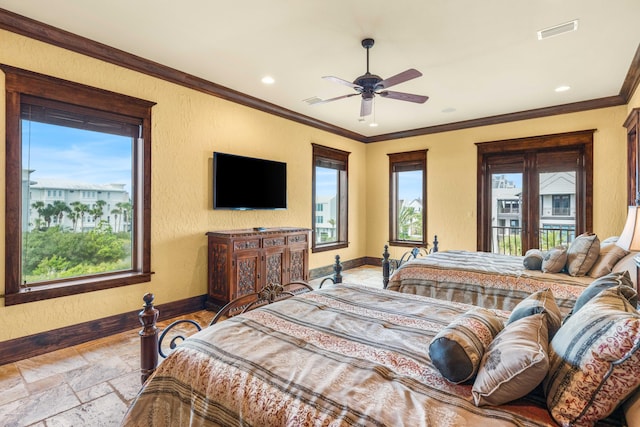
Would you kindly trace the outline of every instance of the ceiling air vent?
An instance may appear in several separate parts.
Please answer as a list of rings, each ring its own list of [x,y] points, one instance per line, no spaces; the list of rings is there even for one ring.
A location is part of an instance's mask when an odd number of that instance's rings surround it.
[[[314,96],[309,98],[302,100],[310,105],[313,105],[322,102],[322,101],[323,100],[316,96]]]
[[[578,20],[575,20],[568,22],[537,31],[538,40],[542,40],[551,37],[559,35],[565,33],[575,31],[578,29]]]

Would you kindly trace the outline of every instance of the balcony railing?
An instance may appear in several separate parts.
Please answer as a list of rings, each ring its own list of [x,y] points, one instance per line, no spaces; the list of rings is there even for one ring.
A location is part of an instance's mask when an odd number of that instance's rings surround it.
[[[498,213],[503,214],[516,214],[520,213],[520,207],[518,206],[505,206],[503,207],[499,207],[498,209]]]
[[[522,227],[493,226],[492,229],[492,252],[496,253],[512,255],[523,255],[521,238]],[[548,250],[554,247],[563,245],[568,246],[575,237],[575,228],[541,228],[539,231],[539,242],[538,249],[543,250]]]
[[[555,216],[569,216],[571,213],[571,211],[569,207],[553,207],[552,210],[552,215]]]

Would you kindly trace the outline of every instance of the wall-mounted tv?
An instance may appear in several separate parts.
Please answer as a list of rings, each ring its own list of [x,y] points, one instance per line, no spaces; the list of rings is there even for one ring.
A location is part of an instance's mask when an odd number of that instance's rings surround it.
[[[283,162],[242,156],[217,152],[213,152],[213,209],[234,209],[239,210],[262,209],[287,209],[287,165]]]

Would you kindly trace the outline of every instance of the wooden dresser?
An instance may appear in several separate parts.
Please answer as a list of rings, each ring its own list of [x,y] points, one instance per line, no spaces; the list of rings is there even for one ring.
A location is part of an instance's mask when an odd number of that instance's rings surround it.
[[[232,230],[208,232],[208,296],[206,304],[207,309],[216,310],[234,298],[257,291],[269,283],[285,284],[297,280],[307,281],[309,274],[308,260],[310,229],[285,227],[277,228]]]

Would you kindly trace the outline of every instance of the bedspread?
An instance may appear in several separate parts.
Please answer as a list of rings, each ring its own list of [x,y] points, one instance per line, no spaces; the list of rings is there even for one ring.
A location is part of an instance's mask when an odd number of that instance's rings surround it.
[[[594,279],[590,277],[573,277],[565,273],[545,273],[541,271],[524,269],[523,256],[515,256],[482,252],[461,251],[449,250],[410,260],[393,273],[389,281],[388,289],[403,292],[509,311],[519,302],[535,291],[548,288],[552,290],[561,311],[565,314],[569,312],[580,294]]]
[[[457,315],[471,309],[469,305],[357,285],[344,284],[310,292],[238,316],[209,327],[187,339],[163,362],[147,382],[129,410],[123,422],[124,426],[231,425],[275,426],[438,426],[555,426],[545,407],[525,398],[500,407],[476,407],[473,403],[470,384],[456,385],[447,382],[430,362],[428,346],[433,337]],[[495,310],[505,320],[508,313]]]

